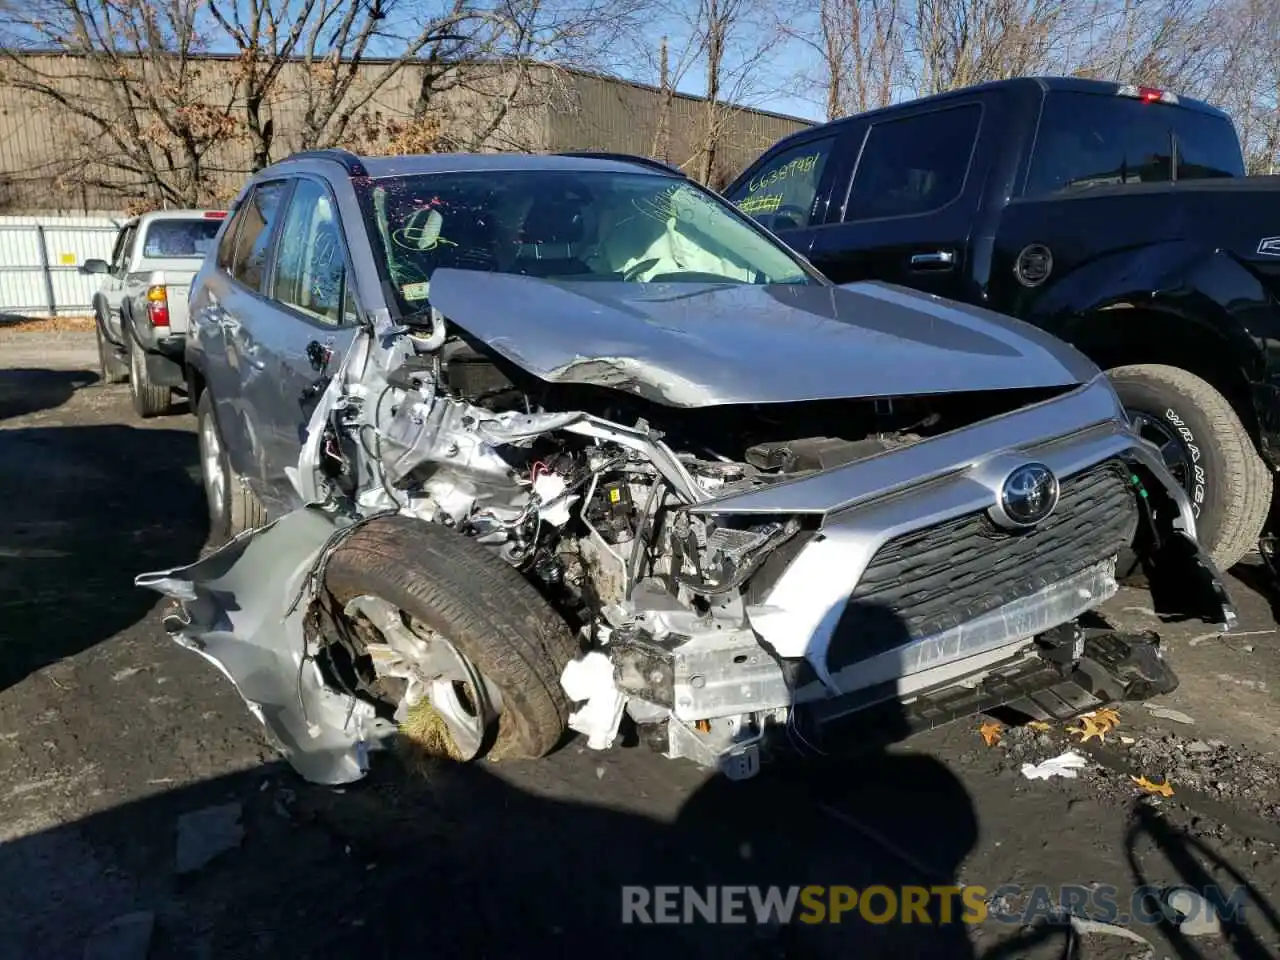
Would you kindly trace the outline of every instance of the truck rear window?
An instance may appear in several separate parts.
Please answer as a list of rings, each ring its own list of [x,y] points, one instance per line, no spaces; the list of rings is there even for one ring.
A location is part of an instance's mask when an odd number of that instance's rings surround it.
[[[167,259],[202,258],[212,248],[213,242],[222,221],[218,220],[189,220],[168,219],[152,221],[147,230],[144,243],[143,256],[147,258]]]
[[[1162,103],[1148,103],[1126,97],[1058,92],[1047,95],[1038,128],[1026,192],[1029,197],[1108,184],[1166,182],[1173,179],[1172,160],[1176,138],[1178,180],[1217,177],[1243,177],[1245,173],[1238,138],[1229,119]]]

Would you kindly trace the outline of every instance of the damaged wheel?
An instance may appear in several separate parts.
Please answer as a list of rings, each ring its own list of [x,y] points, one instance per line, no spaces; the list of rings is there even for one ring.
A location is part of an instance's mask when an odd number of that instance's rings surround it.
[[[520,574],[481,545],[445,528],[402,516],[388,516],[365,524],[335,551],[327,565],[326,586],[346,616],[366,627],[352,632],[369,639],[360,653],[369,656],[380,679],[391,677],[406,681],[397,716],[402,721],[424,700],[443,723],[447,742],[441,752],[463,761],[487,754],[491,759],[530,759],[544,756],[554,748],[566,732],[569,704],[558,679],[576,649],[567,625]]]

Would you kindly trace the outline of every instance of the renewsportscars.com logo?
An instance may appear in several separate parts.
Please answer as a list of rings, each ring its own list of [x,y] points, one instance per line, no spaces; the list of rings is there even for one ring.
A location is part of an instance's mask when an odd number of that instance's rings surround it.
[[[822,886],[623,886],[622,891],[622,920],[624,924],[817,924],[842,922],[944,924],[979,924],[989,920],[1021,926],[1067,914],[1111,924],[1154,925],[1168,919],[1173,890],[1190,891],[1191,910],[1210,913],[1220,921],[1238,921],[1248,895],[1247,887],[1237,887],[1227,892],[1213,885],[1203,889],[1142,886],[1127,894],[1110,885],[1064,885],[1057,887],[1005,884],[992,889],[981,885],[951,886]],[[1179,907],[1183,920],[1197,918]]]

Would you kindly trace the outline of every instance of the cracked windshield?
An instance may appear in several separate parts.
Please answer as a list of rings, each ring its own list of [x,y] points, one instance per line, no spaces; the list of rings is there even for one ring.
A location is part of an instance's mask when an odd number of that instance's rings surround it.
[[[567,171],[505,172],[499,177],[489,172],[391,178],[377,181],[371,192],[373,215],[389,274],[400,298],[410,310],[421,308],[428,297],[431,272],[440,267],[506,273],[567,282],[708,283],[787,284],[815,282],[793,256],[746,223],[725,204],[689,185],[645,174]]]

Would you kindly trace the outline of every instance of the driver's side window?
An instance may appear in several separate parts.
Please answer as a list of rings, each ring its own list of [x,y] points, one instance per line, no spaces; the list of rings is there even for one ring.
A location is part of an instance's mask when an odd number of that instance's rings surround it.
[[[121,235],[111,263],[111,272],[118,276],[123,276],[127,265],[131,258],[134,242],[137,232],[136,224],[126,228]]]
[[[834,136],[796,145],[778,153],[756,169],[750,177],[738,185],[726,198],[774,233],[811,226],[814,206],[823,170],[833,148]]]

